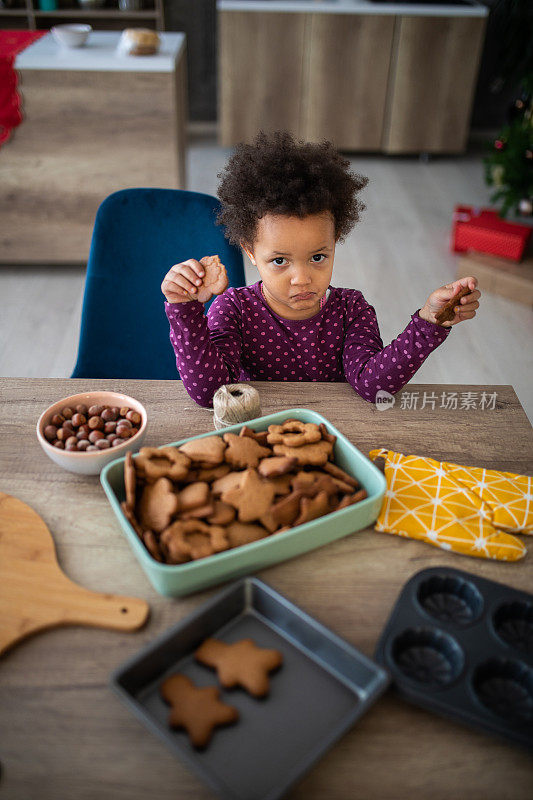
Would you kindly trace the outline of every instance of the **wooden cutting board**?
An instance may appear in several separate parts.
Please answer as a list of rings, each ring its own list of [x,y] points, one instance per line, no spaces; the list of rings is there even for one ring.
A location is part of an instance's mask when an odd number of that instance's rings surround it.
[[[24,638],[40,630],[62,625],[85,625],[131,632],[141,627],[147,619],[149,608],[146,602],[139,599],[89,591],[70,581],[58,566],[53,538],[45,523],[33,509],[15,497],[0,492],[0,655]]]

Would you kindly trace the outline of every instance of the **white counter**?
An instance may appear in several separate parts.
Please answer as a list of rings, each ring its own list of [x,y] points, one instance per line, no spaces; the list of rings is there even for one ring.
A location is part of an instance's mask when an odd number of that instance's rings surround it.
[[[85,45],[78,48],[66,48],[59,45],[50,33],[35,42],[24,50],[15,59],[15,69],[53,70],[139,72],[171,73],[175,71],[177,59],[185,45],[186,37],[184,33],[159,33],[161,41],[160,51],[154,56],[130,56],[119,54],[116,49],[122,32],[92,31]]]
[[[297,12],[306,13],[352,14],[433,16],[474,17],[481,17],[488,16],[489,8],[477,2],[470,6],[462,5],[446,5],[445,1],[440,5],[408,4],[398,3],[374,3],[369,0],[217,0],[217,9],[221,11],[280,12],[292,13]]]

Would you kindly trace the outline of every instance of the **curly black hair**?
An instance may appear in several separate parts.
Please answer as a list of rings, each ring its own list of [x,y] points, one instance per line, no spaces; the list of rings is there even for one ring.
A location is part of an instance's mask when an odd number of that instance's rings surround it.
[[[342,241],[358,221],[360,214],[366,207],[355,195],[369,183],[367,177],[349,171],[350,161],[340,155],[331,142],[309,143],[296,139],[286,131],[276,131],[269,136],[261,130],[251,144],[239,143],[223,171],[217,175],[220,181],[217,193],[222,205],[217,216],[217,223],[225,226],[225,235],[233,244],[252,246],[256,236],[258,220],[268,213],[301,217],[330,210],[335,220],[335,239]]]

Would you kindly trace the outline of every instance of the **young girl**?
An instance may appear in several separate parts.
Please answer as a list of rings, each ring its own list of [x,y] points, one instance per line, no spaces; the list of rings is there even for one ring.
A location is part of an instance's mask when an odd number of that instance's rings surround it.
[[[452,326],[475,316],[480,295],[475,277],[467,277],[434,290],[421,308],[414,312],[405,330],[385,348],[382,342],[375,312],[359,290],[330,286],[336,243],[343,240],[358,220],[364,206],[355,195],[368,184],[368,178],[349,172],[349,161],[341,156],[329,142],[314,144],[295,141],[288,133],[278,132],[269,137],[261,132],[252,145],[240,144],[222,172],[218,195],[223,205],[218,219],[230,241],[241,246],[258,270],[261,280],[251,286],[227,289],[215,299],[205,317],[203,305],[212,294],[202,287],[203,267],[193,258],[172,267],[163,280],[162,289],[178,371],[189,394],[201,406],[210,407],[215,391],[223,384],[247,380],[348,382],[367,401],[374,402],[379,389],[395,394],[410,380],[430,353],[449,336]],[[435,318],[439,311],[464,286],[471,290],[456,307],[454,320],[438,325]]]

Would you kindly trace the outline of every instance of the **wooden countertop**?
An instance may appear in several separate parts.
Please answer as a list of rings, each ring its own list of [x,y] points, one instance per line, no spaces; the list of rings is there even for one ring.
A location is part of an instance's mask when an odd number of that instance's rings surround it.
[[[177,601],[161,597],[152,589],[121,532],[98,479],[74,475],[55,466],[42,451],[33,432],[40,413],[56,399],[81,391],[102,388],[122,391],[139,399],[148,411],[147,445],[158,445],[212,430],[212,413],[193,404],[180,382],[3,378],[0,447],[1,489],[31,505],[43,518],[54,536],[60,565],[71,579],[92,590],[143,597],[151,605],[151,617],[145,629],[133,635],[78,627],[51,630],[24,641],[0,661],[0,730],[2,771],[0,789],[8,800],[61,800],[105,798],[176,800],[208,800],[214,795],[122,706],[108,688],[110,672],[220,589],[216,588]],[[390,800],[424,800],[530,798],[533,781],[533,762],[525,750],[405,703],[389,691],[288,795],[295,800]],[[263,414],[304,405],[325,415],[366,455],[371,448],[383,447],[466,464],[533,474],[533,430],[511,386],[408,385],[397,397],[393,408],[381,412],[357,396],[347,384],[279,383],[255,383],[261,394]],[[529,591],[533,585],[533,554],[514,565],[458,556],[425,544],[378,533],[369,528],[306,555],[261,571],[258,576],[370,657],[404,581],[423,568],[449,565]],[[448,410],[439,406],[442,393],[480,393],[496,394],[495,407]],[[437,396],[435,407],[402,408],[402,394]]]

